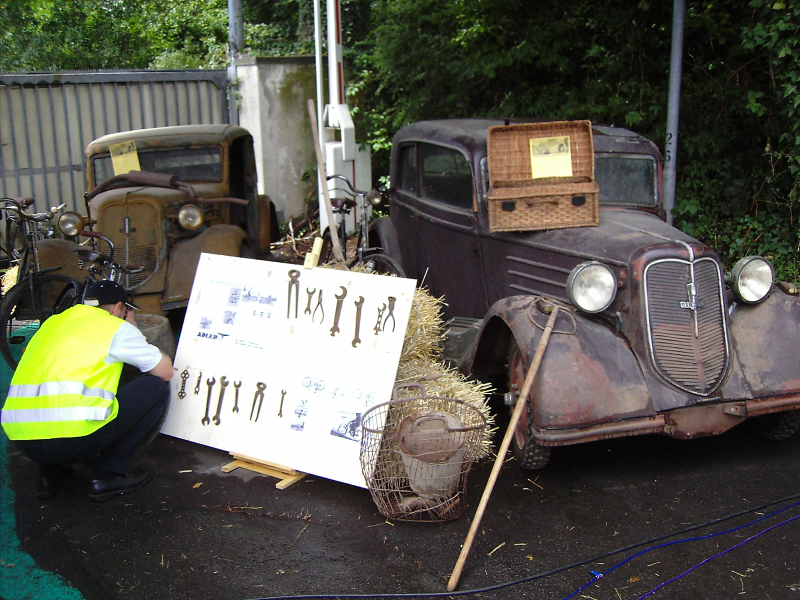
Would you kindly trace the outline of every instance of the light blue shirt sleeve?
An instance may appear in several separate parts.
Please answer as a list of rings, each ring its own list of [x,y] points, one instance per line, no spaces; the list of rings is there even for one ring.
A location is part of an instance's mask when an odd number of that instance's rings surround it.
[[[143,372],[148,372],[157,366],[161,359],[161,351],[155,346],[148,343],[144,335],[138,328],[124,320],[122,325],[113,338],[105,362],[109,363],[120,362],[134,366]]]

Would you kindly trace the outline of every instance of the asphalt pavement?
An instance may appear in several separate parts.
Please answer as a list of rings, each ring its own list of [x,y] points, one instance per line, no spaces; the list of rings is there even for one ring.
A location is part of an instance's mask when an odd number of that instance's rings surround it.
[[[7,600],[27,598],[144,599],[243,599],[305,595],[422,594],[443,594],[493,464],[488,460],[474,466],[468,480],[468,510],[460,519],[445,523],[406,523],[381,517],[367,490],[311,476],[283,490],[275,489],[277,480],[240,469],[227,474],[220,470],[233,459],[224,452],[161,435],[134,462],[151,469],[155,479],[140,491],[94,505],[87,497],[90,467],[78,466],[78,475],[48,501],[35,498],[36,467],[1,439],[2,529],[0,596]],[[459,583],[460,592],[525,581],[467,595],[473,598],[577,598],[626,600],[641,597],[665,583],[649,597],[707,599],[745,597],[769,600],[800,598],[800,505],[800,438],[777,443],[761,441],[742,426],[718,437],[684,442],[656,436],[612,440],[555,449],[551,464],[539,473],[523,472],[511,459],[502,470]],[[536,575],[738,513],[743,514],[678,536],[667,537],[539,579]],[[664,546],[634,557],[649,547],[712,534],[720,535]]]

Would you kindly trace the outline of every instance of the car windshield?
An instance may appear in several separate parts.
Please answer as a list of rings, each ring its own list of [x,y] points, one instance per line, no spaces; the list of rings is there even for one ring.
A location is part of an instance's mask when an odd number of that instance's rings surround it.
[[[139,163],[142,171],[176,175],[182,180],[188,182],[218,182],[222,180],[222,171],[221,150],[219,146],[198,148],[175,148],[139,151],[138,155]],[[111,157],[107,155],[97,157],[93,159],[95,186],[115,175]]]
[[[656,187],[656,163],[654,157],[641,155],[595,154],[595,179],[600,187],[599,200],[601,205],[652,207],[657,206]]]

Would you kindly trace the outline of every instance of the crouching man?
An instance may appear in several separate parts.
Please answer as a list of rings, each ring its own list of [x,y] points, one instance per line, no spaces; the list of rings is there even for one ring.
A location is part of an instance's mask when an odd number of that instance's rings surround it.
[[[53,498],[57,489],[73,475],[71,464],[96,459],[89,492],[90,500],[99,502],[140,488],[150,480],[148,471],[127,471],[130,457],[145,444],[167,408],[170,393],[168,383],[173,374],[171,359],[148,342],[135,324],[133,309],[138,309],[128,298],[123,286],[111,281],[99,281],[90,288],[85,305],[78,305],[47,319],[32,338],[14,374],[0,418],[5,432],[22,453],[38,464],[39,474],[36,490],[37,498]],[[123,363],[135,366],[145,374],[118,390]]]

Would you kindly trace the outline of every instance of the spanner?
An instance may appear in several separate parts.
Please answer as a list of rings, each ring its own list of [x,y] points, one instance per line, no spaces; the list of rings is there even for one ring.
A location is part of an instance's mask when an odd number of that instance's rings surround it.
[[[180,376],[182,380],[181,386],[180,390],[177,395],[181,399],[185,398],[186,394],[185,390],[186,382],[189,378],[189,374],[188,369],[184,369]]]
[[[277,416],[282,419],[282,411],[284,400],[284,398],[287,392],[284,388],[282,391],[281,389],[281,398],[279,407],[279,411]]]
[[[304,310],[304,314],[312,314],[311,307],[312,300],[316,290],[315,288],[307,288],[308,301],[306,309]]]
[[[377,322],[374,328],[373,327],[376,336],[380,333],[381,329],[382,318],[387,306],[386,303],[383,303],[382,307],[377,309],[378,311],[378,317]]]
[[[340,286],[341,290],[341,295],[335,295],[337,302],[336,310],[334,319],[334,323],[330,331],[332,337],[336,335],[340,330],[338,325],[340,317],[343,304],[343,301],[347,294],[347,290],[344,286]]]
[[[208,392],[207,397],[207,401],[205,415],[201,421],[202,425],[209,425],[210,421],[209,415],[210,405],[213,387],[216,381],[213,376],[207,379]]]
[[[199,372],[198,377],[195,388],[194,389],[194,394],[199,395],[202,378],[202,372],[203,371]]]
[[[229,383],[226,377],[222,375],[220,382],[220,387],[221,385],[219,396],[217,409],[216,413],[213,418],[215,425],[220,425],[220,417],[224,394],[227,387]]]
[[[364,297],[359,295],[359,300],[355,302],[356,310],[356,315],[355,336],[352,342],[352,346],[355,348],[361,341],[359,336],[362,307],[364,303]]]
[[[242,385],[240,380],[234,382],[235,394],[235,403],[232,412],[237,413],[239,412],[238,402],[239,396],[239,389]]]

